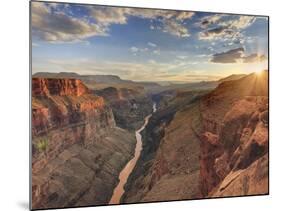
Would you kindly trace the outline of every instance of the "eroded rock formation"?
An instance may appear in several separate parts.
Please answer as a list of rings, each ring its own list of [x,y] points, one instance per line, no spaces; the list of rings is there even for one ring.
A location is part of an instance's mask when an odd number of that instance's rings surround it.
[[[57,79],[33,78],[32,81],[32,96],[36,97],[43,96],[48,96],[53,95],[64,96],[69,95],[80,96],[89,92],[88,88],[79,80],[73,79]]]
[[[123,129],[116,127],[115,122],[111,108],[107,105],[102,97],[92,94],[88,89],[80,80],[74,79],[55,79],[33,78],[32,83],[33,90],[32,95],[32,208],[39,208],[66,207],[70,206],[106,204],[110,199],[114,188],[118,182],[118,175],[128,160],[132,158],[136,141],[134,135]]]
[[[200,183],[201,197],[230,196],[264,194],[268,193],[268,74],[265,70],[261,75],[252,74],[238,80],[225,82],[221,84],[201,101],[200,109],[202,116],[202,123],[204,127],[204,131],[200,139],[200,146],[201,150],[200,159]]]
[[[108,87],[106,88],[93,91],[103,97],[106,101],[111,106],[113,113],[117,126],[126,129],[131,130],[135,130],[139,128],[143,123],[145,117],[152,112],[152,102],[149,97],[145,94],[145,91],[143,87],[120,88],[112,87]]]

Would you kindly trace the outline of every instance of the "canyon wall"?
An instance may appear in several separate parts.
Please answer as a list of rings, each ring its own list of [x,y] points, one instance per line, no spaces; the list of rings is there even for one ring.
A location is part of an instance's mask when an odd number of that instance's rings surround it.
[[[164,93],[164,96],[159,97],[155,96],[155,98],[162,99],[158,101],[157,112],[153,114],[146,128],[143,133],[143,149],[141,157],[133,173],[130,177],[126,186],[126,191],[122,199],[123,203],[158,201],[189,199],[195,198],[199,193],[199,155],[200,151],[199,144],[200,143],[196,133],[200,131],[200,119],[198,103],[202,94],[201,92],[184,92],[179,93],[171,100],[171,93]],[[199,131],[194,132],[193,126]]]
[[[251,74],[239,80],[223,82],[217,88],[202,99],[200,106],[200,112],[202,116],[203,133],[200,138],[200,185],[201,197],[232,196],[247,195],[264,194],[268,193],[268,72],[264,71],[259,75],[255,74]]]
[[[268,194],[268,74],[266,70],[259,75],[251,74],[230,80],[223,80],[218,87],[211,91],[200,92],[179,90],[167,91],[158,96],[154,96],[157,101],[157,112],[153,114],[147,126],[143,132],[143,151],[135,169],[130,177],[125,187],[126,191],[122,199],[123,203],[175,200],[231,196],[263,194]]]
[[[111,106],[116,123],[117,126],[126,129],[133,131],[141,127],[144,122],[144,118],[152,112],[152,103],[151,99],[147,96],[143,87],[128,87],[124,88],[124,87],[120,88],[116,87],[109,87],[102,89],[93,91],[98,94],[96,95],[102,96],[106,101]]]
[[[45,208],[66,207],[80,205],[91,205],[106,204],[110,199],[114,188],[118,182],[118,177],[119,173],[127,162],[132,158],[136,141],[133,133],[117,127],[114,118],[111,108],[107,105],[103,97],[98,96],[92,93],[80,80],[74,79],[56,79],[32,78],[32,208]]]
[[[260,75],[251,74],[230,80],[223,80],[214,90],[188,91],[184,89],[170,90],[156,94],[152,98],[157,100],[157,112],[152,115],[148,124],[142,132],[143,150],[135,168],[127,181],[121,203],[127,203],[174,200],[230,196],[264,194],[268,193],[268,73],[264,71]],[[132,158],[136,142],[134,134],[134,130],[142,125],[144,117],[152,112],[152,102],[141,87],[109,87],[95,90],[87,88],[79,79],[54,79],[34,78],[32,82],[33,89],[32,96],[32,163],[33,207],[36,208],[107,204],[118,181],[119,173],[127,162]]]
[[[55,73],[43,72],[39,72],[32,75],[36,78],[55,79],[75,79],[79,83],[83,83],[89,88],[88,91],[93,93],[104,98],[106,102],[111,108],[113,112],[114,118],[117,126],[131,131],[138,129],[143,123],[145,117],[152,112],[152,101],[148,95],[148,91],[155,88],[160,87],[157,83],[149,82],[137,82],[129,80],[122,80],[119,76],[113,75],[80,75],[76,73],[66,72]],[[78,86],[78,84],[70,84],[69,80],[65,86]],[[49,86],[53,86],[52,81],[49,81]],[[38,86],[44,86],[44,84],[38,84]],[[54,86],[61,86],[56,84]],[[54,87],[54,91],[55,89],[58,87]],[[65,91],[61,90],[63,92]]]

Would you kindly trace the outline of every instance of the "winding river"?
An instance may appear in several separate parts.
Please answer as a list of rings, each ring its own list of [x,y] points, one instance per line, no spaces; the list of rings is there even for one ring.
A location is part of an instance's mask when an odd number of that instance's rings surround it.
[[[125,191],[124,189],[124,185],[125,185],[129,176],[133,170],[140,156],[142,149],[142,140],[141,131],[144,130],[149,121],[150,117],[151,119],[152,114],[149,114],[149,115],[145,117],[145,119],[144,123],[141,128],[136,131],[135,133],[137,142],[136,144],[134,156],[126,165],[119,175],[119,182],[117,186],[115,188],[109,204],[119,204],[120,202],[120,200]],[[153,103],[153,112],[156,112],[156,103]]]

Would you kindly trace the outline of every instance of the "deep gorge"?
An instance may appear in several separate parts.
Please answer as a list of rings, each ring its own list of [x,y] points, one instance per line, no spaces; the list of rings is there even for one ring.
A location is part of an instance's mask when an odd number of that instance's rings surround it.
[[[142,140],[142,148],[140,156],[126,182],[124,187],[124,191],[120,203],[130,203],[205,198],[228,195],[250,195],[268,192],[268,90],[260,88],[262,84],[267,83],[267,73],[261,76],[250,74],[238,79],[221,82],[217,87],[205,89],[176,88],[168,90],[148,92],[144,87],[129,85],[122,87],[112,84],[102,88],[95,88],[96,84],[90,84],[91,89],[79,79],[69,78],[33,78],[32,109],[32,171],[33,207],[43,208],[48,207],[64,207],[108,204],[112,196],[114,189],[119,183],[119,173],[134,156],[136,142],[135,131],[143,125],[145,117],[152,113],[146,126],[141,132]],[[152,114],[154,101],[157,105],[157,111]],[[261,166],[264,171],[257,171]]]

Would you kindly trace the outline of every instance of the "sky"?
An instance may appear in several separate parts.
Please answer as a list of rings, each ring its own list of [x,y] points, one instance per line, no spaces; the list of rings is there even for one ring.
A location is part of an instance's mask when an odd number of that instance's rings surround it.
[[[216,80],[234,74],[246,74],[267,69],[268,49],[268,17],[254,16],[184,11],[113,7],[90,5],[56,3],[32,2],[31,11],[32,51],[32,72],[75,72],[82,75],[88,74],[97,75],[117,75],[124,79],[139,81],[165,81],[186,82],[209,81]]]

